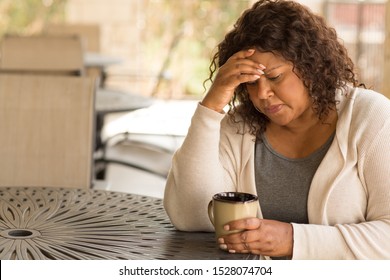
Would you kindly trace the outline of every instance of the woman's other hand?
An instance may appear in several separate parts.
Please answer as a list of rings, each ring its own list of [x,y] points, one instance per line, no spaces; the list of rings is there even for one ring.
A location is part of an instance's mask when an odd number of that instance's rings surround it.
[[[293,229],[292,224],[271,220],[252,218],[233,221],[225,225],[225,230],[243,230],[245,231],[224,236],[218,239],[220,246],[220,248],[228,251],[232,253],[249,253],[274,257],[280,257],[285,256],[291,258],[293,251]]]
[[[264,74],[263,70],[266,68],[262,65],[257,63],[249,58],[255,53],[255,49],[250,49],[237,52],[228,59],[225,64],[220,67],[212,84],[208,92],[201,103],[202,105],[218,112],[223,112],[224,107],[229,103],[233,96],[235,89],[242,83],[253,82],[260,78],[260,75]]]

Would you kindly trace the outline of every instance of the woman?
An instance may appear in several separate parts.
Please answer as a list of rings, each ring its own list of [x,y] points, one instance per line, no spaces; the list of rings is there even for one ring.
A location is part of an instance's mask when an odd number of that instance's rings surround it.
[[[175,154],[165,190],[164,204],[171,221],[180,231],[213,231],[207,215],[207,205],[213,194],[223,191],[237,191],[259,194],[259,217],[234,221],[224,227],[229,230],[244,229],[241,233],[231,234],[219,239],[220,247],[232,253],[252,253],[264,256],[300,259],[390,259],[390,101],[382,95],[359,86],[354,71],[354,66],[345,49],[338,40],[335,30],[327,26],[323,19],[299,4],[291,1],[260,0],[244,13],[219,45],[212,63],[210,78],[214,82],[196,110],[186,138],[181,148]],[[223,110],[226,105],[230,105],[227,115]]]

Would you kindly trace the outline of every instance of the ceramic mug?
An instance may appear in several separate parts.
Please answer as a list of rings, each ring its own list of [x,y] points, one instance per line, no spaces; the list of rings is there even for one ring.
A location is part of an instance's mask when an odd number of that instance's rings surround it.
[[[209,218],[211,222],[214,226],[217,238],[218,238],[224,235],[230,234],[235,232],[239,232],[239,230],[233,231],[227,231],[223,229],[224,225],[229,222],[245,218],[253,217],[257,217],[258,203],[258,197],[252,194],[239,192],[222,192],[214,195],[208,205],[208,212]]]

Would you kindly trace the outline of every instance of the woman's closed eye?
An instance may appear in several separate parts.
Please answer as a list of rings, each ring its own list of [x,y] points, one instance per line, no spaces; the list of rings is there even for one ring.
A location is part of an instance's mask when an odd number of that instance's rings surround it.
[[[279,79],[282,75],[283,74],[278,74],[280,75],[272,76],[266,75],[266,78],[271,81],[275,81]]]

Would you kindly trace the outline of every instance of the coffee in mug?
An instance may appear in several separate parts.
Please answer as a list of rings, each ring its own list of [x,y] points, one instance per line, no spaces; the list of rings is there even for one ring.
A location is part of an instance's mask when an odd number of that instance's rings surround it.
[[[252,194],[239,192],[222,192],[214,195],[208,205],[208,213],[210,220],[214,226],[217,238],[218,238],[224,235],[230,234],[235,232],[239,232],[239,230],[231,231],[227,231],[223,229],[224,225],[232,221],[242,219],[244,218],[257,217],[258,203],[258,197]]]

